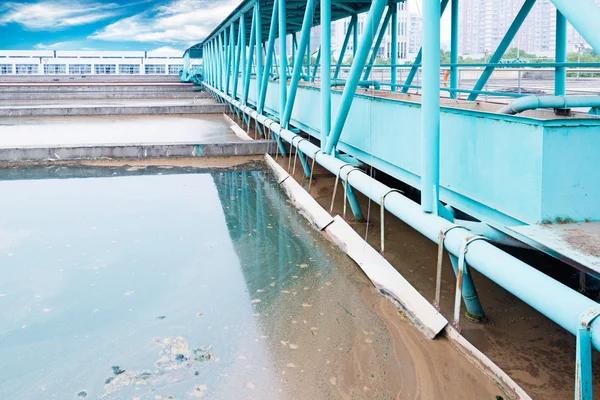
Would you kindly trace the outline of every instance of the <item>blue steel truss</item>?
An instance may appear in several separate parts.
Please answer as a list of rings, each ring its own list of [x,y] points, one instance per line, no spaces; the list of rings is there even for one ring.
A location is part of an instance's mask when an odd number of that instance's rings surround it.
[[[352,195],[354,188],[380,204],[386,195],[385,208],[437,243],[444,236],[445,246],[455,261],[461,259],[578,337],[576,399],[591,399],[591,345],[600,350],[600,329],[598,304],[484,241],[474,241],[472,232],[453,216],[457,209],[484,222],[480,233],[489,239],[508,234],[518,237],[511,227],[541,224],[553,221],[600,221],[600,161],[596,155],[600,146],[599,96],[566,96],[566,67],[600,67],[597,63],[566,64],[566,25],[568,20],[600,54],[600,10],[593,0],[552,0],[557,9],[555,63],[501,63],[502,58],[536,1],[526,0],[487,64],[458,64],[459,0],[423,0],[423,47],[412,65],[397,64],[397,4],[404,0],[245,0],[202,42],[185,51],[188,60],[201,53],[203,60],[202,71],[187,71],[188,61],[181,77],[201,79],[205,89],[230,106],[248,122],[253,119],[263,135],[269,129],[278,142],[282,155],[286,153],[285,141],[296,147],[307,177],[311,174],[308,157],[343,179],[355,216],[360,216],[360,208]],[[553,67],[555,75],[555,96],[529,97],[519,93],[500,93],[483,90],[494,70]],[[420,206],[359,171],[344,168],[349,163],[366,163],[421,191]],[[331,21],[351,17],[337,64],[332,65],[330,35]],[[449,8],[451,12],[451,63],[440,64],[440,17]],[[484,315],[467,271],[461,288],[469,313]],[[459,89],[458,75],[459,67],[481,67],[483,72],[472,89]],[[392,37],[392,64],[376,65],[376,54],[389,24]],[[321,40],[316,64],[310,62],[310,29],[320,26]],[[507,107],[477,101],[481,94],[521,98]],[[372,77],[374,68],[389,70],[389,81],[375,81]],[[360,40],[357,33],[357,14],[369,12]],[[351,65],[342,65],[350,41],[355,54]],[[440,69],[450,70],[449,87],[441,87]],[[590,108],[590,113],[564,116],[571,107]],[[408,71],[403,83],[398,80],[398,71]],[[585,271],[600,276],[600,269],[589,268]],[[341,68],[349,69],[347,77],[340,79]],[[448,231],[451,221],[460,226]],[[414,84],[419,73],[421,83]]]

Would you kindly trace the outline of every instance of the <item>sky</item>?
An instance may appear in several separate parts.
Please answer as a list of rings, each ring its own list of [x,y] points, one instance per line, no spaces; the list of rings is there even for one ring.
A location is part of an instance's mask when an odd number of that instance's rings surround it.
[[[40,0],[12,1],[0,0],[0,49],[27,50],[37,49],[64,50],[168,50],[181,53],[190,46],[200,41],[209,34],[242,0],[114,0],[110,1],[90,0]]]
[[[20,1],[0,0],[0,49],[9,50],[159,50],[181,53],[190,46],[200,41],[207,36],[242,0],[34,0]],[[408,0],[410,10],[420,14],[421,0]],[[442,41],[448,36],[449,26],[448,16],[442,19]]]

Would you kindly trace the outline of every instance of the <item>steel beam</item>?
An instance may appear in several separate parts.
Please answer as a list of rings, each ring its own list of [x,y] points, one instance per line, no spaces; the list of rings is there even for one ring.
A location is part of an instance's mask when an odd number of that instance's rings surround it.
[[[280,97],[280,113],[279,117],[281,121],[283,114],[287,100],[287,47],[286,34],[287,30],[286,25],[286,0],[277,0],[279,3],[279,42],[280,46],[279,59],[279,75]]]
[[[389,6],[391,10],[391,41],[392,39],[391,48],[391,91],[396,93],[397,75],[398,44],[398,3],[394,3]]]
[[[592,47],[600,55],[600,36],[598,33],[598,28],[600,25],[600,7],[596,4],[594,0],[551,0],[559,11],[562,13],[573,26]]]
[[[263,69],[263,59],[262,42],[263,44],[262,35],[262,14],[261,1],[259,0],[255,4],[255,12],[256,16],[255,27],[256,40],[255,38],[256,48],[256,89],[257,93],[256,98],[258,100],[260,96],[260,92],[262,79]]]
[[[525,2],[518,13],[498,47],[489,61],[491,63],[498,63],[508,48],[532,8],[535,4],[536,0],[525,0]],[[493,66],[487,66],[473,88],[474,91],[479,91],[483,89],[495,69]],[[475,101],[479,95],[479,93],[471,93],[467,99],[471,101]]]
[[[248,99],[250,83],[254,58],[254,54],[256,39],[255,30],[257,18],[256,11],[256,7],[253,11],[253,16],[251,28],[249,47],[248,54],[248,58],[246,61],[246,70],[244,80],[244,89],[243,94],[242,103],[246,104]]]
[[[341,67],[348,45],[351,33],[357,28],[357,22],[358,18],[356,14],[352,16],[347,29],[342,47],[338,61],[336,67],[333,78],[334,80],[338,78]]]
[[[392,12],[392,8],[393,7],[389,6],[387,11],[383,22],[379,29],[379,32],[375,44],[372,49],[371,59],[370,60],[363,76],[363,80],[368,80],[377,57],[378,52],[386,32],[387,27],[391,18]]]

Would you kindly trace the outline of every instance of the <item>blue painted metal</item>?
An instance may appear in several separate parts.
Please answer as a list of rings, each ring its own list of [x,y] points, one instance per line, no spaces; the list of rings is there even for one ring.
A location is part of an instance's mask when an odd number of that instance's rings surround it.
[[[368,80],[370,76],[373,66],[378,54],[379,49],[381,46],[382,41],[386,33],[386,30],[392,15],[392,11],[393,7],[389,7],[385,15],[383,22],[380,27],[378,35],[372,50],[371,57],[363,76],[363,80]]]
[[[262,47],[263,43],[262,26],[262,10],[260,1],[256,1],[255,6],[255,13],[256,17],[255,26],[255,32],[256,36],[255,40],[256,46],[256,76],[257,82],[262,82],[263,66],[263,54]],[[258,99],[260,96],[259,92],[261,86],[257,85],[257,91],[256,98]]]
[[[423,78],[421,124],[421,134],[422,140],[421,149],[422,153],[421,200],[423,211],[437,215],[438,210],[440,163],[440,41],[440,9],[437,0],[423,0],[423,15],[424,19],[432,22],[422,31],[423,55]]]
[[[344,89],[340,106],[337,113],[336,119],[330,134],[328,135],[325,150],[326,154],[332,154],[333,150],[337,145],[350,110],[363,67],[366,61],[373,42],[373,38],[383,15],[386,4],[386,0],[373,0],[365,26],[360,45]]]
[[[397,75],[397,69],[396,67],[398,55],[398,4],[394,3],[396,4],[390,5],[391,13],[391,41],[392,39],[391,48],[391,75],[391,91],[396,93]]]
[[[246,63],[246,69],[243,80],[244,84],[243,94],[242,101],[245,105],[247,102],[250,88],[250,84],[254,59],[255,47],[256,39],[255,30],[257,18],[256,13],[256,9],[254,9],[253,15],[248,53],[248,57]],[[245,53],[245,47],[244,50]]]
[[[508,48],[521,26],[528,14],[535,4],[536,0],[525,0],[523,5],[494,53],[490,59],[490,63],[498,63]],[[487,66],[472,90],[482,90],[496,67],[491,66]],[[468,98],[468,100],[473,101],[477,99],[478,95],[477,93],[472,93]]]
[[[459,0],[452,0],[451,3],[451,51],[450,49],[451,57],[450,61],[453,65],[450,69],[450,89],[454,90],[459,88],[459,72],[458,68],[459,52],[458,44],[459,40]],[[458,92],[454,91],[450,91],[450,98],[456,99]]]
[[[312,75],[311,80],[311,82],[314,82],[316,78],[317,72],[320,66],[321,50],[321,48],[319,47]]]
[[[331,129],[331,40],[331,0],[320,0],[321,37],[321,41],[320,52],[323,58],[321,64],[321,80],[320,84],[321,94],[321,122],[320,126],[321,132],[320,141],[322,150],[325,150],[325,145]]]
[[[287,127],[295,102],[299,82],[302,71],[303,57],[299,56],[294,61],[293,72],[291,80],[289,94],[281,122],[282,126]],[[305,54],[308,45],[314,12],[318,0],[307,0],[302,31],[300,41],[298,48],[298,54]]]
[[[579,0],[575,1],[569,0],[551,0],[559,11],[560,11],[597,53],[600,53],[600,35],[598,35],[598,26],[600,26],[600,7],[592,0]]]
[[[596,95],[582,95],[580,96],[531,96],[523,97],[514,101],[508,105],[502,108],[498,112],[500,113],[514,115],[529,110],[534,110],[540,108],[550,108],[559,109],[591,107],[593,108],[600,107],[600,96]]]
[[[279,116],[280,120],[283,120],[283,115],[287,99],[287,44],[286,35],[287,31],[286,24],[287,24],[286,17],[286,0],[275,0],[279,2],[279,43],[280,47],[279,56],[279,77],[280,99]]]
[[[556,38],[555,61],[558,63],[562,63],[566,62],[567,52],[567,20],[557,9],[556,14]],[[567,76],[565,67],[555,67],[555,95],[566,95],[566,80]]]

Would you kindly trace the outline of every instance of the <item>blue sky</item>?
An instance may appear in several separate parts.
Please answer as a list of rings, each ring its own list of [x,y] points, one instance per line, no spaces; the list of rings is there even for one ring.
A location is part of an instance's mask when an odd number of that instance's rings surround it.
[[[10,1],[0,0],[0,49],[28,50],[33,49],[72,50],[140,50],[173,49],[181,53],[189,46],[203,39],[225,17],[239,4],[241,0],[116,0],[109,1],[89,0],[44,0]]]

